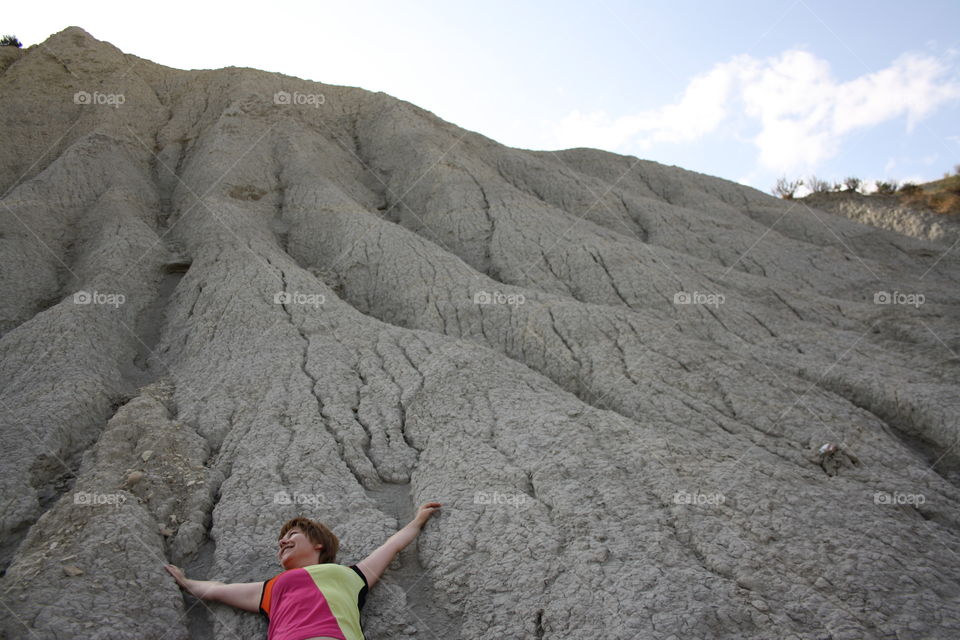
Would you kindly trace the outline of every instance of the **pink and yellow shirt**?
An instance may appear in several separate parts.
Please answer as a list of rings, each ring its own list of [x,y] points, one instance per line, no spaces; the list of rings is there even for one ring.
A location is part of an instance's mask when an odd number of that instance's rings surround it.
[[[364,640],[359,616],[368,590],[367,580],[356,565],[345,566],[333,563],[324,563],[285,571],[270,579],[265,581],[260,600],[260,611],[269,619],[267,640],[302,640],[319,636],[327,636],[344,640]]]

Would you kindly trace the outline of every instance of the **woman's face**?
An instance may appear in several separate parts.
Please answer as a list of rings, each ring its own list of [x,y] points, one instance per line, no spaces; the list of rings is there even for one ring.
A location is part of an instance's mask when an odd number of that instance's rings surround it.
[[[297,527],[292,527],[283,537],[279,539],[277,557],[281,565],[285,569],[299,568],[317,564],[318,552],[324,547],[319,544],[313,544],[305,533]]]

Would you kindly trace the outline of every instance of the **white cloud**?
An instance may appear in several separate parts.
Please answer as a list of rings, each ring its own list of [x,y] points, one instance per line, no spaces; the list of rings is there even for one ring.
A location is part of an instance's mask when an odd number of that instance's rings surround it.
[[[788,50],[776,57],[759,60],[747,55],[737,56],[692,79],[678,102],[632,115],[613,117],[602,111],[585,114],[574,110],[554,126],[554,134],[560,146],[590,146],[618,150],[636,147],[645,149],[662,142],[681,143],[694,141],[724,126],[744,127],[743,118],[731,123],[734,114],[746,115],[747,124],[760,128],[750,139],[757,148],[760,166],[768,170],[789,173],[812,170],[821,162],[837,154],[844,134],[906,116],[908,131],[943,104],[960,98],[960,81],[955,68],[944,60],[918,53],[905,53],[885,68],[842,83],[833,78],[829,63],[804,50]]]
[[[602,111],[584,114],[575,109],[556,125],[555,134],[562,146],[599,146],[612,149],[632,141],[647,149],[657,142],[690,142],[716,129],[728,115],[728,104],[736,75],[735,71],[729,68],[737,62],[731,62],[716,67],[708,73],[697,76],[691,80],[679,102],[636,114],[614,118]]]
[[[844,84],[836,86],[833,125],[834,133],[843,134],[855,128],[875,125],[903,114],[907,116],[908,130],[912,130],[916,123],[944,102],[960,97],[960,85],[955,81],[944,81],[943,76],[950,71],[942,62],[929,56],[914,54],[904,54],[889,67],[880,71],[863,76]]]
[[[757,188],[756,182],[757,178],[756,172],[749,172],[749,173],[738,178],[736,182],[742,185]]]

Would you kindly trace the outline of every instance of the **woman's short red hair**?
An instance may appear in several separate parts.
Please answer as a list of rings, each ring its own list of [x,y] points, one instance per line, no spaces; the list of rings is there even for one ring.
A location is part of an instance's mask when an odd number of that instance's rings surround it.
[[[339,547],[339,541],[336,535],[322,523],[302,516],[289,519],[281,528],[278,540],[282,538],[291,528],[298,528],[310,539],[313,544],[319,544],[324,547],[318,552],[318,564],[335,562],[336,557]]]

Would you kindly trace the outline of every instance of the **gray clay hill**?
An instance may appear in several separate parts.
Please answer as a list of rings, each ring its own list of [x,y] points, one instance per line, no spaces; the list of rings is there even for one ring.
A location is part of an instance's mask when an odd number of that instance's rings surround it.
[[[417,505],[436,499],[444,505],[371,592],[361,615],[367,639],[908,639],[960,637],[960,249],[945,242],[909,237],[710,176],[599,150],[534,151],[509,148],[391,96],[245,68],[180,70],[153,64],[71,27],[28,49],[0,47],[0,426],[0,568],[0,628],[8,639],[250,640],[266,637],[264,616],[186,597],[162,566],[177,563],[193,578],[240,582],[261,581],[280,572],[274,555],[280,523],[300,513],[326,522],[341,539],[340,564],[356,563],[410,519]]]

